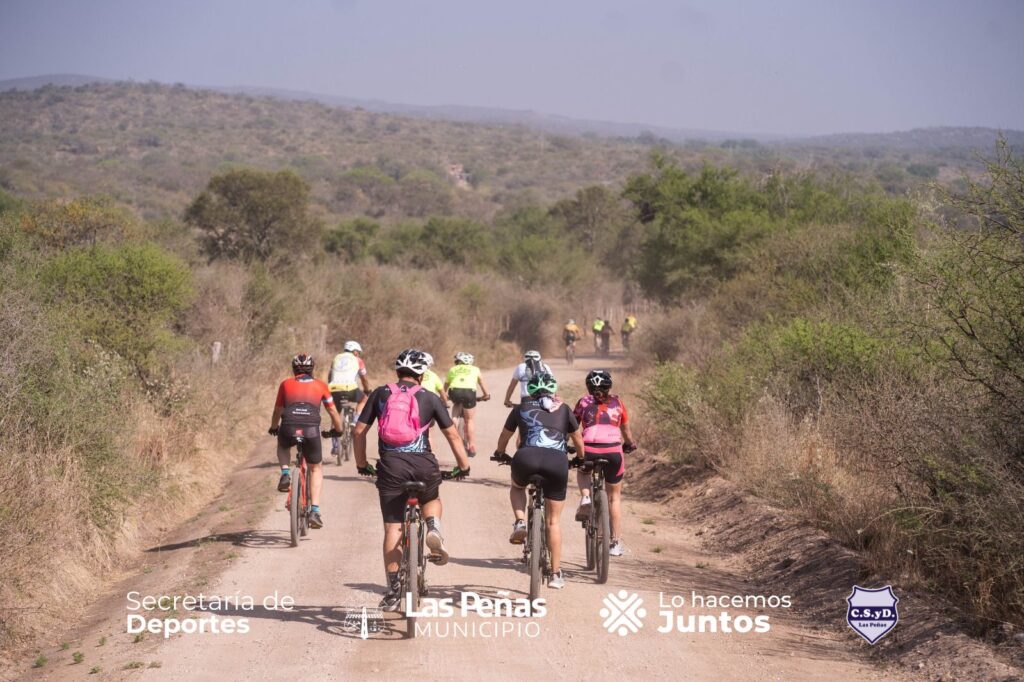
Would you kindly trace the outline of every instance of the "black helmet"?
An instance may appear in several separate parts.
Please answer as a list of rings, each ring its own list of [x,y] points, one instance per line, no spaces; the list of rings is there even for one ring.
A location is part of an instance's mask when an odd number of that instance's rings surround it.
[[[612,377],[609,371],[600,369],[596,369],[589,372],[585,379],[586,386],[589,393],[593,394],[598,391],[606,392],[610,391],[613,385]]]
[[[312,374],[315,364],[313,356],[301,353],[292,358],[292,368],[294,373],[299,374]]]

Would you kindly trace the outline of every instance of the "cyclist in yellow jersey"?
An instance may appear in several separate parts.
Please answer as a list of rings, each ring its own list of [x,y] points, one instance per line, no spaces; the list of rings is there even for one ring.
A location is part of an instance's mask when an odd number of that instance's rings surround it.
[[[477,400],[477,386],[482,393],[481,400],[489,400],[490,396],[484,384],[480,369],[474,365],[474,358],[472,354],[461,352],[455,355],[455,365],[449,369],[444,383],[451,401],[461,407],[465,421],[466,441],[467,449],[471,457],[476,454],[474,417]]]
[[[449,399],[444,384],[438,375],[430,368],[434,365],[434,360],[431,354],[424,352],[428,368],[424,373],[422,377],[421,386],[425,389],[437,395],[446,403]]]

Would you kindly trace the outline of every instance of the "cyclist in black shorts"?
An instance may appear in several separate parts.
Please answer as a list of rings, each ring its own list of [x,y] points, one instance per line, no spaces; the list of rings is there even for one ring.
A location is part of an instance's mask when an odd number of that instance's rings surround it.
[[[398,382],[375,388],[358,419],[355,431],[354,449],[357,471],[362,475],[377,475],[377,485],[385,530],[383,548],[387,585],[387,591],[379,607],[386,611],[396,611],[401,605],[399,570],[402,552],[399,546],[407,497],[402,485],[409,481],[421,481],[427,485],[426,491],[417,495],[426,521],[425,542],[438,566],[447,563],[449,556],[441,534],[440,520],[442,509],[439,491],[441,472],[431,449],[429,434],[431,424],[436,421],[452,450],[458,465],[452,472],[452,477],[458,479],[469,475],[470,467],[462,442],[444,404],[439,396],[419,386],[427,366],[425,354],[417,349],[407,349],[394,361]],[[379,458],[376,470],[368,465],[366,449],[367,431],[376,420],[379,424]],[[396,432],[409,433],[404,442],[391,442]]]
[[[518,428],[522,443],[512,459],[510,499],[515,518],[510,543],[523,544],[527,533],[526,521],[527,487],[532,476],[538,474],[544,477],[543,487],[548,544],[551,554],[553,576],[548,586],[554,589],[562,589],[565,583],[560,567],[561,544],[560,519],[566,496],[568,469],[566,441],[570,436],[580,458],[584,452],[582,436],[577,419],[567,405],[555,398],[558,386],[554,376],[545,372],[532,377],[527,384],[528,397],[511,410],[498,441],[496,453],[504,454],[508,443]]]

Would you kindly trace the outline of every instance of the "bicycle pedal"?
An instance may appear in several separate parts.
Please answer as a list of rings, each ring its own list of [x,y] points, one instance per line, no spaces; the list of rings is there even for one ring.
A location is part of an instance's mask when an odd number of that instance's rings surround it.
[[[442,556],[438,555],[431,554],[426,557],[427,561],[436,565],[442,560]]]

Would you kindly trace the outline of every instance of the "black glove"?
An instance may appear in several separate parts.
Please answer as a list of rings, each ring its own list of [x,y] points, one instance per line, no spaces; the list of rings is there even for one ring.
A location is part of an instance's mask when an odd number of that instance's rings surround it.
[[[338,430],[332,428],[331,430],[327,431],[321,431],[321,436],[326,439],[329,438],[336,438],[342,436],[342,432]]]
[[[268,430],[269,435],[277,437],[279,432],[279,427],[275,426],[274,427],[270,427]]]
[[[505,464],[509,463],[511,459],[510,456],[503,452],[499,451],[495,451],[490,458],[491,461],[495,461],[501,464]]]
[[[569,463],[569,468],[579,468],[585,464],[585,459],[580,456],[570,458]]]
[[[458,466],[457,466],[452,469],[449,477],[453,480],[461,480],[469,476],[470,472],[470,468],[462,469]]]
[[[631,441],[624,443],[623,450],[625,453],[630,453],[636,450],[638,446],[635,442]]]
[[[377,472],[376,471],[372,464],[368,464],[362,467],[357,467],[357,473],[363,476],[375,476]]]

